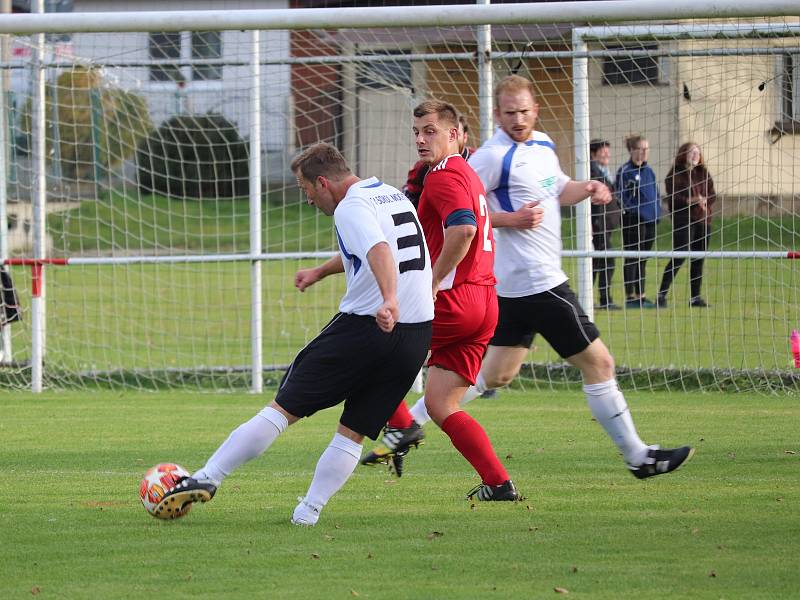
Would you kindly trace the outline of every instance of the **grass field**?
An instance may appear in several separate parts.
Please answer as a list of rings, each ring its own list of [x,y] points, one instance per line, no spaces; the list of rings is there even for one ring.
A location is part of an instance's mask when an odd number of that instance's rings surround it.
[[[800,409],[796,397],[737,394],[627,394],[642,437],[649,442],[696,445],[698,453],[681,471],[641,482],[626,473],[619,455],[590,416],[580,393],[537,393],[503,390],[495,400],[475,401],[471,410],[490,432],[496,449],[527,499],[523,503],[471,504],[462,498],[477,479],[440,431],[431,428],[425,445],[407,458],[407,474],[398,482],[383,470],[359,467],[344,489],[330,501],[315,529],[298,529],[287,523],[299,495],[304,494],[319,453],[329,440],[339,412],[334,409],[291,427],[262,458],[247,464],[228,479],[210,504],[198,506],[183,520],[162,523],[146,515],[136,496],[140,476],[153,463],[173,460],[195,470],[234,427],[254,414],[271,396],[89,393],[3,394],[0,403],[0,598],[215,598],[236,597],[326,599],[344,598],[443,599],[560,597],[557,587],[573,598],[792,598],[800,588],[798,499],[800,495],[800,451],[796,430]]]

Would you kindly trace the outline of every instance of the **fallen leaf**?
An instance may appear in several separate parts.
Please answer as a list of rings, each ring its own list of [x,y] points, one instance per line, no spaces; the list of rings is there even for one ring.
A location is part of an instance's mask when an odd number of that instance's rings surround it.
[[[708,576],[712,578],[716,578],[716,572],[713,570],[708,573]]]
[[[732,460],[734,460],[736,458],[736,454],[732,452],[731,452],[726,456]]]
[[[371,553],[368,553],[367,558],[368,559],[372,559],[373,557]]]
[[[323,535],[324,539],[330,541],[336,539],[332,536],[328,535]]]
[[[507,454],[505,458],[507,459],[511,459],[513,458],[513,454],[509,453],[510,454]]]
[[[578,570],[577,566],[573,566],[572,568],[572,572],[577,574]]]
[[[34,586],[30,591],[31,594],[34,595],[38,595],[41,591],[41,590],[38,586]]]
[[[555,587],[554,590],[556,593],[563,594],[568,594],[569,592],[566,588],[560,587]]]
[[[432,531],[429,535],[428,533],[427,539],[434,539],[440,537],[441,537],[445,534],[442,532],[436,531]]]
[[[534,509],[529,505],[526,505],[526,509],[530,511]]]
[[[785,454],[794,455],[796,454],[796,452],[791,450],[785,450],[784,452]]]
[[[314,559],[319,559],[321,555],[315,552],[311,554],[311,557]]]
[[[384,480],[384,483],[388,485],[392,485],[396,483],[397,480],[391,479],[387,480]]]
[[[699,528],[693,528],[691,531],[692,535],[697,535],[699,532]]]
[[[783,501],[783,497],[778,497],[777,499],[776,497],[776,502],[781,502]]]
[[[350,590],[351,595],[355,597],[361,596],[360,595],[357,591],[353,590]]]

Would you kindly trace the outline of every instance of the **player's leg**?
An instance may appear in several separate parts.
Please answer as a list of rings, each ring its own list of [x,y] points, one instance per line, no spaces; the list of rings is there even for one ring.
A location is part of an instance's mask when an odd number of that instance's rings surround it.
[[[362,443],[364,436],[346,427],[340,423],[333,438],[318,460],[312,481],[304,497],[300,499],[298,504],[293,513],[291,521],[294,525],[312,526],[317,523],[322,509],[336,492],[343,487],[358,464],[362,449]]]
[[[583,377],[585,398],[592,414],[621,452],[630,471],[638,478],[642,478],[673,471],[691,457],[693,450],[689,447],[662,450],[659,446],[647,446],[639,437],[626,401],[616,382],[614,360],[604,343],[599,338],[599,333],[592,322],[585,315],[573,295],[570,299],[574,306],[577,319],[572,321],[579,330],[579,337],[564,335],[557,337],[552,331],[542,332],[543,336],[556,340],[551,343],[559,354],[580,370]],[[581,338],[592,341],[580,351],[570,354],[571,350],[581,346]],[[567,300],[569,295],[561,294]]]
[[[470,494],[477,494],[478,500],[515,500],[519,497],[504,467],[497,456],[489,438],[482,426],[466,412],[460,409],[459,402],[468,386],[468,381],[455,372],[435,366],[429,367],[426,389],[426,404],[431,417],[449,437],[453,445],[472,466],[481,478],[481,485]]]
[[[480,475],[482,483],[468,494],[482,500],[516,500],[519,496],[504,467],[498,458],[484,429],[474,418],[460,408],[460,401],[469,385],[476,380],[487,345],[495,329],[499,317],[495,290],[488,286],[463,285],[442,295],[437,302],[437,319],[434,323],[434,332],[426,388],[426,407],[431,417],[449,437],[451,442]]]
[[[320,334],[298,353],[283,378],[274,401],[251,419],[233,431],[202,468],[190,477],[179,480],[175,487],[167,491],[162,501],[182,505],[187,502],[208,501],[213,497],[223,480],[242,464],[263,454],[289,425],[298,419],[339,403],[344,398],[349,370],[353,368],[352,355],[347,355],[341,348],[359,344],[364,335],[357,327],[364,324],[346,315],[337,315]]]
[[[223,480],[239,466],[263,454],[289,425],[296,422],[297,418],[284,410],[274,402],[248,421],[236,428],[208,460],[202,468],[189,477],[180,478],[175,486],[167,490],[159,506],[181,507],[192,502],[206,502],[212,499]]]

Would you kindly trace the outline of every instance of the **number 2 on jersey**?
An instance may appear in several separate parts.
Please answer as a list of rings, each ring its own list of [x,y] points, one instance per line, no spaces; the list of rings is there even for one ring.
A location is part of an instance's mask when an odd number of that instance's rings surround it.
[[[486,199],[482,193],[478,196],[479,204],[480,216],[485,217],[483,229],[483,251],[492,252],[492,244],[489,237],[490,227],[490,220],[488,216],[488,207]]]

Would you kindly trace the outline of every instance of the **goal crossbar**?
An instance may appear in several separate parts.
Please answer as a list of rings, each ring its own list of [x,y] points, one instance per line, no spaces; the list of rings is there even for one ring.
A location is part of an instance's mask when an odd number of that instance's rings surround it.
[[[290,30],[314,28],[365,28],[383,26],[401,27],[557,23],[577,20],[585,23],[618,22],[639,19],[732,18],[739,17],[790,16],[798,14],[796,0],[720,0],[702,3],[691,0],[645,0],[635,3],[624,0],[603,1],[478,5],[349,8],[327,9],[291,9],[212,11],[156,11],[101,13],[24,14],[0,15],[0,34],[33,34],[37,33],[88,32],[180,31],[189,29],[213,31],[252,29],[265,30]]]

